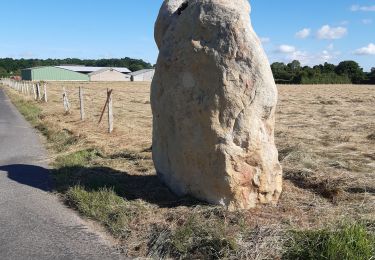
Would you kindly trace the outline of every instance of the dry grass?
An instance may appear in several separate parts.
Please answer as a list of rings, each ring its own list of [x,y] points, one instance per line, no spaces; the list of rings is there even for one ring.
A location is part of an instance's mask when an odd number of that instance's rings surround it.
[[[101,167],[99,171],[124,176],[117,193],[129,200],[141,200],[147,210],[130,221],[129,233],[126,238],[126,253],[130,256],[174,254],[157,244],[159,240],[172,239],[181,226],[195,216],[199,216],[199,223],[225,223],[220,235],[228,241],[236,237],[237,245],[248,249],[234,252],[215,252],[229,258],[246,258],[257,259],[274,258],[282,253],[283,231],[290,229],[314,229],[330,226],[340,220],[363,220],[375,222],[374,210],[375,206],[375,87],[345,85],[279,86],[280,98],[277,114],[276,140],[285,174],[284,192],[278,207],[264,206],[247,212],[235,213],[227,213],[222,209],[175,197],[156,179],[151,157],[152,116],[149,99],[149,83],[49,83],[49,104],[38,104],[42,109],[42,120],[48,124],[68,132],[77,137],[79,141],[59,153],[55,153],[55,157],[90,148],[96,148],[101,154],[87,162],[90,171]],[[101,126],[96,125],[106,98],[106,88],[114,88],[114,103],[115,129],[113,134],[107,134],[106,117]],[[87,119],[84,123],[79,121],[78,86],[84,86]],[[65,116],[62,101],[62,87],[66,87],[72,108],[71,114]],[[233,249],[230,243],[226,241],[228,248]],[[191,228],[193,233],[196,227],[195,223]],[[149,248],[156,248],[152,253]]]

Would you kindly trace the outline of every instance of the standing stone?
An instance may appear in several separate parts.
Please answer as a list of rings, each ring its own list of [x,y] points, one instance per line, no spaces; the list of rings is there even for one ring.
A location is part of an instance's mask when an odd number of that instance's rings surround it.
[[[277,90],[268,61],[260,42],[251,25],[250,18],[250,6],[247,0],[165,0],[161,8],[155,30],[155,38],[160,52],[151,91],[151,99],[153,114],[153,159],[158,175],[174,192],[180,195],[188,194],[210,203],[224,205],[231,209],[246,209],[254,207],[258,204],[277,203],[282,190],[282,171],[274,141],[275,108],[277,103]]]

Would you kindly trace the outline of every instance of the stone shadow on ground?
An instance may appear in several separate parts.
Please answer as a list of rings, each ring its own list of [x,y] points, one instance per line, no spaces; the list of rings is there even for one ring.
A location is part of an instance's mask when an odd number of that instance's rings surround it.
[[[23,185],[33,187],[48,192],[52,191],[53,183],[49,170],[45,168],[38,166],[33,165],[17,164],[0,166],[0,171],[5,172],[8,178]]]
[[[127,200],[131,201],[139,199],[163,208],[171,208],[181,206],[193,207],[199,205],[207,205],[207,204],[188,196],[180,197],[174,194],[168,187],[164,185],[156,175],[130,175],[129,173],[120,171],[107,167],[92,167],[72,166],[49,170],[42,167],[27,165],[8,165],[0,167],[0,171],[6,171],[9,178],[19,183],[46,191],[56,191],[64,193],[70,188],[76,186],[80,186],[89,191],[97,191],[104,188],[113,189],[116,194]]]
[[[113,189],[116,194],[130,201],[139,199],[163,208],[169,208],[181,206],[186,206],[191,207],[199,205],[207,205],[204,203],[188,196],[180,197],[176,195],[165,185],[161,181],[156,175],[132,175],[126,172],[120,171],[107,167],[93,167],[72,166],[68,167],[63,167],[57,170],[51,170],[56,182],[56,189],[59,191],[65,191],[71,187],[78,185],[89,191],[96,191],[105,188]]]

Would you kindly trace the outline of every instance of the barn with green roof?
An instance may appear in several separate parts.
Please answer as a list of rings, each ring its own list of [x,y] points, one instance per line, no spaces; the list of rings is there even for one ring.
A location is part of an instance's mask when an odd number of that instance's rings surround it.
[[[45,67],[37,67],[25,69],[21,71],[22,79],[22,80],[31,81],[89,81],[89,75],[64,68],[52,66],[47,66]]]

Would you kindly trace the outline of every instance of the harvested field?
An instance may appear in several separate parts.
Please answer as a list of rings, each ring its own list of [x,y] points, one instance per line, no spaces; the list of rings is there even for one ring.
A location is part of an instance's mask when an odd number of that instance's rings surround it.
[[[139,213],[134,213],[128,223],[127,235],[121,238],[127,243],[126,251],[129,256],[165,256],[166,249],[160,244],[161,234],[167,236],[171,228],[177,229],[183,223],[190,223],[189,216],[197,215],[203,222],[213,219],[223,219],[225,237],[230,241],[238,232],[239,227],[246,227],[252,239],[243,237],[236,242],[249,250],[233,253],[229,241],[226,248],[229,258],[249,258],[256,259],[273,258],[282,253],[281,244],[286,238],[282,236],[284,230],[297,229],[316,229],[329,226],[341,221],[354,220],[375,223],[375,86],[334,85],[292,86],[279,86],[280,97],[277,114],[276,139],[284,172],[284,192],[278,207],[265,206],[247,212],[229,213],[219,208],[206,205],[184,198],[180,199],[171,194],[156,178],[151,158],[152,117],[149,99],[149,83],[48,83],[49,103],[37,103],[42,109],[41,120],[56,129],[70,133],[77,138],[77,142],[53,154],[54,158],[87,149],[96,149],[100,155],[90,162],[91,170],[98,167],[110,169],[111,174],[124,175],[121,183],[124,187],[118,194],[130,201],[135,200],[137,204],[132,209]],[[113,102],[114,106],[115,128],[113,134],[107,134],[106,117],[99,127],[98,122],[106,97],[106,88],[114,89]],[[87,119],[84,123],[80,121],[78,93],[79,85],[85,88],[85,107]],[[70,114],[65,114],[62,99],[62,87],[66,88],[72,109]],[[254,255],[250,248],[258,249],[262,247],[262,255]],[[15,91],[8,90],[12,97],[19,96]]]

